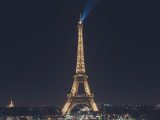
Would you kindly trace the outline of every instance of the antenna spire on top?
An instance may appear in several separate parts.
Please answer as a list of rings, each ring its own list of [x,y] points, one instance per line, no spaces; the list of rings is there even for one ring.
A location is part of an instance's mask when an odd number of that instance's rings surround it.
[[[81,25],[82,21],[82,15],[80,13],[80,17],[79,22]]]

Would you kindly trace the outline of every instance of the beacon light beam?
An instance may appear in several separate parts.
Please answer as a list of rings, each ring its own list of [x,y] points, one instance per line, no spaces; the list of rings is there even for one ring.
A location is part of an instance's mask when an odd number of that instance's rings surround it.
[[[83,11],[82,17],[82,21],[84,21],[86,18],[95,7],[100,0],[87,0]]]

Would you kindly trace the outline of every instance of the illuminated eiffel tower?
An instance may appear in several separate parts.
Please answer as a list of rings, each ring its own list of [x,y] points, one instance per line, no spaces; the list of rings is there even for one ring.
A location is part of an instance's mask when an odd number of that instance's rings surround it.
[[[62,110],[62,114],[63,116],[67,114],[68,113],[70,113],[73,108],[78,105],[85,105],[89,107],[89,108],[95,112],[98,111],[98,108],[93,98],[94,98],[94,94],[91,93],[88,83],[88,76],[86,75],[85,68],[84,55],[83,38],[83,24],[80,16],[80,21],[78,23],[78,44],[77,57],[76,70],[76,74],[72,77],[74,77],[74,80],[70,94],[67,94],[67,101],[64,106]],[[84,92],[82,93],[79,92],[80,86],[83,86]]]

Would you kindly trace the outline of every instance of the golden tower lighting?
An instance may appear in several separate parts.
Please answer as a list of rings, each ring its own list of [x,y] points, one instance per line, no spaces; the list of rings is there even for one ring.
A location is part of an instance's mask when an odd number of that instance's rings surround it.
[[[84,56],[84,52],[83,35],[83,23],[80,16],[80,21],[78,23],[78,27],[77,25],[78,31],[78,40],[77,55],[76,72],[74,76],[73,75],[74,79],[72,87],[70,94],[67,94],[67,101],[62,109],[62,114],[63,116],[70,112],[74,107],[80,104],[88,106],[89,108],[95,112],[99,111],[98,110],[98,108],[93,98],[94,98],[94,95],[91,93],[88,82],[88,76],[86,74],[85,65]],[[82,94],[80,94],[78,90],[80,85],[83,85],[84,87],[84,93]]]

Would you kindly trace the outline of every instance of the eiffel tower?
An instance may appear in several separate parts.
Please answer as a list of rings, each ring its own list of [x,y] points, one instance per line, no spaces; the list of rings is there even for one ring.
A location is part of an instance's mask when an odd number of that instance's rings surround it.
[[[94,94],[92,93],[91,93],[88,82],[88,76],[86,75],[85,68],[84,55],[83,38],[83,24],[80,16],[80,21],[78,23],[78,27],[77,25],[78,31],[78,44],[77,55],[76,72],[74,76],[73,75],[74,80],[70,94],[67,94],[67,101],[62,109],[62,114],[63,116],[67,114],[68,113],[70,113],[73,108],[78,105],[84,105],[88,106],[91,110],[96,111],[94,112],[98,111],[98,108],[93,98],[94,98]],[[80,85],[83,86],[84,92],[85,93],[79,93]]]

